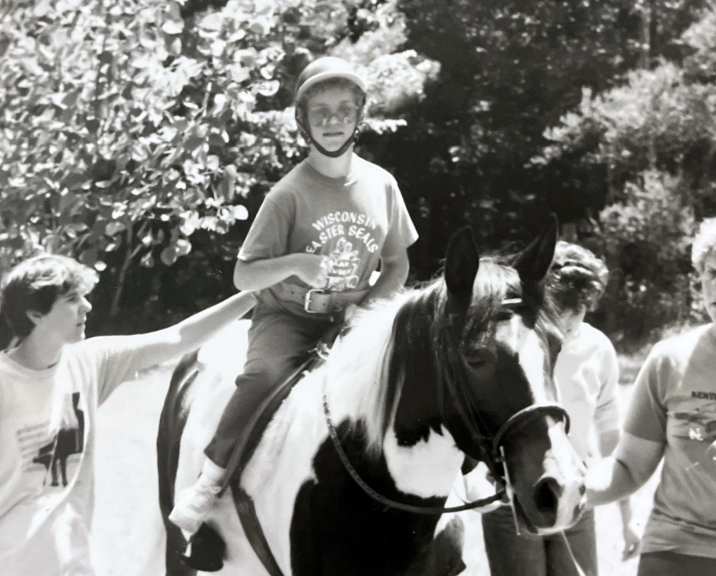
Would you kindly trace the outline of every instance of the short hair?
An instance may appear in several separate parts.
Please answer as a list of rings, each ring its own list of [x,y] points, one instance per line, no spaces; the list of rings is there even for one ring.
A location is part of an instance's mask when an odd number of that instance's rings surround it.
[[[356,105],[360,107],[364,106],[366,99],[366,94],[353,82],[345,78],[329,78],[312,86],[302,95],[298,105],[305,106],[309,99],[328,90],[335,88],[351,90],[355,97]]]
[[[589,250],[579,245],[560,240],[556,246],[554,258],[547,277],[546,287],[553,300],[558,312],[575,311],[584,306],[589,310],[594,310],[606,289],[608,277],[608,270],[604,262]]]
[[[90,292],[99,279],[96,271],[66,256],[46,254],[27,259],[15,266],[4,278],[0,290],[0,350],[5,349],[14,338],[23,339],[30,335],[35,326],[28,316],[28,311],[36,311],[43,315],[49,313],[58,298],[75,290],[85,294]]]
[[[694,267],[699,273],[703,272],[704,262],[706,258],[716,250],[716,218],[707,218],[702,221],[692,244],[692,263]]]

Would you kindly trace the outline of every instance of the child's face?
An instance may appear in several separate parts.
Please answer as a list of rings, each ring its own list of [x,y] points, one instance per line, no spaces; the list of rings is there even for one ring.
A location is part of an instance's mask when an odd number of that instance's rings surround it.
[[[311,135],[322,147],[329,151],[336,151],[352,136],[357,124],[359,110],[354,91],[349,88],[331,87],[309,98],[306,104],[308,124]]]
[[[92,308],[85,294],[73,289],[57,299],[48,313],[35,318],[35,329],[52,334],[64,344],[71,344],[82,340],[85,336],[85,323],[87,314]]]

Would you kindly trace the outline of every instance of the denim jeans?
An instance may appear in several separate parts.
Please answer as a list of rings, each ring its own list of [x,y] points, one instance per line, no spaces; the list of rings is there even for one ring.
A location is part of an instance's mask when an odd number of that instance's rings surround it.
[[[251,326],[248,335],[249,344],[244,372],[236,380],[237,388],[225,408],[217,430],[205,453],[216,465],[226,468],[236,444],[250,418],[265,398],[309,356],[309,352],[336,323],[322,316],[312,319],[275,311],[260,304],[254,310]]]
[[[685,555],[668,551],[645,553],[640,556],[637,576],[712,576],[716,575],[716,558]]]
[[[527,535],[517,535],[512,511],[509,506],[504,506],[482,516],[482,522],[486,552],[492,576],[578,576],[578,573],[561,534],[543,536]],[[572,552],[586,576],[597,576],[597,556],[594,511],[587,511],[577,524],[564,532]]]

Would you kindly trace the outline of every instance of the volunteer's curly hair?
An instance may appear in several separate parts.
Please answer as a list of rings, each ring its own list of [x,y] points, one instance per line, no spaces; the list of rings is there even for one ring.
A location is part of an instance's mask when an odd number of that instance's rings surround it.
[[[694,239],[692,246],[692,264],[699,273],[703,272],[704,261],[710,254],[716,252],[716,218],[707,218],[701,222],[699,229]]]
[[[554,258],[547,277],[546,287],[559,311],[577,310],[582,306],[586,306],[587,310],[594,310],[605,291],[608,277],[608,270],[604,262],[589,250],[579,245],[560,240],[556,246]]]

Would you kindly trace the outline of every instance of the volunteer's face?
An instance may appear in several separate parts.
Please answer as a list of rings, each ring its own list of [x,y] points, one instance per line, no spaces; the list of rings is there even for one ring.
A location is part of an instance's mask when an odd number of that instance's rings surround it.
[[[716,322],[716,250],[712,250],[705,259],[703,265],[703,269],[700,275],[702,286],[702,292],[704,300],[704,304],[709,316],[713,322]]]
[[[568,310],[560,314],[559,318],[560,320],[560,325],[566,339],[570,338],[577,330],[579,326],[583,321],[587,311],[586,306],[580,306],[579,310]]]
[[[306,104],[309,129],[313,138],[324,148],[329,151],[337,150],[352,136],[357,124],[359,110],[353,90],[346,88],[333,87],[321,92],[311,97]]]
[[[82,340],[85,336],[85,326],[86,316],[92,308],[85,295],[77,291],[72,291],[59,297],[47,314],[35,319],[35,329],[51,333],[58,337],[64,344],[71,344]]]

